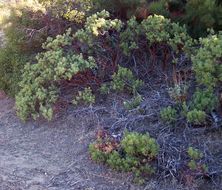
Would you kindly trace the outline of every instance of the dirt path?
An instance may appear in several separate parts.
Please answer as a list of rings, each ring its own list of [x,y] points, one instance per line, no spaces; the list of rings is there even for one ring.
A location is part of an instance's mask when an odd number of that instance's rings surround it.
[[[127,177],[120,174],[114,173],[102,166],[97,165],[90,161],[87,149],[89,143],[94,136],[94,132],[95,128],[90,124],[87,126],[85,125],[71,114],[50,123],[42,122],[37,123],[31,122],[24,124],[19,121],[13,110],[13,101],[5,97],[4,98],[0,97],[0,190],[21,190],[25,189],[36,190],[75,190],[79,189],[84,190],[103,190],[140,189],[139,187],[135,187],[127,182],[128,181]]]

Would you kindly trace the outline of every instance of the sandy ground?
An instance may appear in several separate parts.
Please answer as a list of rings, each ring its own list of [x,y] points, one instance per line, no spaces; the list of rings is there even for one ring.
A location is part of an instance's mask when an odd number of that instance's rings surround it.
[[[31,122],[24,124],[16,117],[13,107],[13,101],[5,96],[1,92],[0,99],[0,190],[22,190],[24,189],[35,190],[112,190],[140,189],[143,187],[137,187],[127,182],[129,181],[127,176],[113,172],[105,167],[93,163],[90,159],[87,151],[89,142],[94,138],[95,128],[92,123],[87,125],[83,125],[80,120],[72,115],[66,115],[65,117],[51,123],[43,122]]]

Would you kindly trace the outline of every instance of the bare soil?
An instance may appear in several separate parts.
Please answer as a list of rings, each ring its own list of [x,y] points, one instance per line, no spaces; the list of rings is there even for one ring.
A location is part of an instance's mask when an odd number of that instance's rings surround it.
[[[27,189],[32,190],[102,190],[141,189],[131,184],[130,184],[127,176],[113,172],[103,166],[98,165],[92,162],[90,159],[87,151],[89,142],[94,138],[96,127],[91,123],[81,121],[81,118],[77,118],[72,115],[67,115],[57,121],[49,122],[29,122],[25,124],[20,121],[16,116],[13,108],[14,104],[13,100],[9,99],[1,93],[0,98],[0,190],[23,190]]]

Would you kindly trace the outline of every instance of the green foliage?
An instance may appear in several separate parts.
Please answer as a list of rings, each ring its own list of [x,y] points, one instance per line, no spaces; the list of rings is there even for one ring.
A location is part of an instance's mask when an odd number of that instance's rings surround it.
[[[164,122],[173,123],[177,120],[177,110],[173,108],[170,106],[167,107],[162,109],[160,113],[161,118]]]
[[[126,167],[124,166],[128,163],[126,162],[124,162],[124,160],[117,151],[113,151],[112,154],[111,152],[107,160],[107,163],[112,169],[120,171],[126,171],[128,167]]]
[[[0,89],[5,91],[9,95],[14,97],[19,90],[19,86],[18,84],[21,79],[22,72],[27,61],[32,60],[32,54],[39,50],[43,41],[46,39],[46,34],[44,30],[39,30],[43,25],[42,20],[44,13],[44,9],[36,2],[30,0],[27,2],[22,0],[16,3],[4,2],[4,6],[0,6],[0,27],[4,34],[4,44],[0,46]],[[2,36],[0,33],[0,39]]]
[[[143,20],[142,25],[144,29],[146,37],[151,44],[156,43],[167,42],[170,37],[170,34],[168,33],[170,26],[171,23],[169,19],[165,19],[163,16],[157,15],[153,15],[155,16],[150,16],[145,20]]]
[[[142,26],[147,39],[148,40],[150,44],[157,43],[164,43],[168,44],[176,51],[178,51],[180,47],[181,48],[189,53],[190,49],[193,45],[193,41],[191,37],[188,34],[185,26],[181,26],[177,23],[174,23],[170,21],[171,20],[163,17],[164,16],[157,15],[153,15],[155,16],[150,16],[142,22]]]
[[[6,46],[8,47],[0,48],[0,89],[3,90],[9,95],[13,97],[15,96],[15,95],[19,90],[19,86],[18,84],[21,79],[21,77],[22,71],[27,60],[28,59],[27,56],[23,55],[20,54],[10,47]]]
[[[147,134],[131,133],[126,133],[126,134],[121,142],[121,145],[127,155],[132,156],[139,156],[139,155],[151,160],[155,158],[156,157],[158,153],[159,147],[154,138],[152,138]]]
[[[1,13],[0,14],[0,26],[3,30],[7,45],[13,50],[17,52],[26,53],[32,53],[41,48],[41,44],[45,41],[47,35],[46,30],[42,29],[44,27],[43,20],[45,12],[44,8],[36,1],[31,0],[27,2],[27,1],[22,0],[16,3],[7,3],[4,7],[0,9]]]
[[[218,100],[217,98],[212,91],[213,90],[203,90],[197,89],[193,96],[193,98],[191,102],[191,109],[195,109],[208,112],[208,113],[214,110],[218,104]]]
[[[197,38],[201,36],[206,36],[207,34],[207,30],[208,28],[212,28],[217,31],[221,30],[222,26],[221,17],[222,19],[222,4],[220,3],[216,0],[188,0],[190,1],[182,0],[158,0],[160,1],[155,1],[150,4],[149,9],[151,13],[156,14],[162,15],[166,17],[170,18],[174,21],[178,21],[182,24],[186,24],[189,33],[192,37]]]
[[[142,101],[142,96],[140,95],[135,95],[137,96],[133,97],[133,99],[129,101],[125,101],[124,103],[124,107],[128,110],[130,110],[135,109],[139,107]]]
[[[196,76],[197,79],[200,84],[204,84],[206,87],[211,88],[215,87],[219,84],[218,83],[222,81],[222,60],[221,62],[222,54],[222,50],[221,52],[222,46],[222,33],[217,34],[219,35],[210,34],[207,38],[200,39],[201,47],[198,51],[197,54],[192,56],[193,66]]]
[[[213,28],[216,30],[220,30],[222,27],[222,21],[221,23],[222,15],[222,6],[217,4],[215,0],[189,0],[185,6],[186,14],[184,17],[185,23],[188,25],[190,33],[195,37],[207,35],[207,29],[209,28]]]
[[[97,162],[100,162],[105,163],[107,159],[108,155],[102,151],[100,150],[95,146],[97,144],[91,144],[90,143],[89,148],[90,155],[92,159],[93,160]]]
[[[120,66],[118,68],[118,72],[113,75],[112,77],[113,81],[111,82],[113,90],[117,91],[122,92],[125,90],[126,90],[131,93],[135,93],[134,94],[142,87],[143,83],[141,80],[135,78],[131,70],[127,69],[128,68],[124,68]]]
[[[91,47],[94,45],[93,43],[96,38],[100,35],[104,35],[107,32],[112,29],[115,30],[120,31],[121,27],[122,27],[122,23],[120,20],[116,19],[112,20],[107,18],[111,17],[110,16],[109,12],[108,12],[104,10],[103,11],[96,13],[89,17],[88,16],[84,27],[84,28],[77,31],[75,35],[76,38],[85,43],[89,46]]]
[[[101,94],[106,95],[104,94],[109,94],[110,92],[110,85],[108,84],[102,84],[100,88],[100,90]]]
[[[138,46],[139,41],[139,37],[141,34],[141,25],[137,22],[136,17],[133,17],[127,21],[127,28],[122,32],[120,34],[121,43],[120,46],[122,49],[124,53],[124,54],[129,55],[132,50],[140,48]]]
[[[64,18],[65,18],[70,21],[73,22],[79,23],[80,24],[81,22],[82,24],[85,18],[85,13],[83,11],[79,11],[74,9],[74,10],[69,11],[64,14]]]
[[[194,147],[189,147],[187,152],[188,152],[189,157],[194,160],[198,160],[202,158],[203,156],[203,155],[199,150],[192,148]]]
[[[95,63],[93,58],[89,57],[86,61],[81,54],[79,55],[74,54],[71,52],[66,52],[62,47],[66,46],[71,45],[72,38],[70,36],[72,30],[68,30],[64,35],[58,35],[56,39],[48,38],[47,42],[43,44],[43,48],[47,51],[41,53],[36,56],[37,64],[27,64],[25,67],[22,81],[20,82],[21,89],[16,98],[16,104],[18,116],[23,120],[25,120],[31,115],[35,119],[42,115],[44,117],[50,120],[53,114],[52,105],[57,100],[58,94],[58,90],[56,86],[56,82],[62,79],[69,80],[74,75],[81,71],[91,68],[95,67]]]
[[[70,21],[78,23],[82,23],[82,19],[87,11],[91,8],[91,0],[74,0],[76,1],[70,0],[39,0],[46,8],[49,13],[50,11],[50,15],[51,13],[53,17],[58,18],[65,18]]]
[[[197,149],[193,148],[194,147],[189,147],[187,152],[190,158],[190,161],[188,163],[188,167],[192,170],[194,171],[201,170],[204,172],[208,171],[207,170],[207,166],[205,164],[201,164],[200,160],[202,159],[203,155],[203,153]]]
[[[187,120],[188,122],[193,124],[198,125],[205,123],[206,119],[206,113],[204,111],[200,111],[200,110],[195,109],[193,110],[188,112],[187,115]]]
[[[136,21],[135,17],[131,18],[127,23],[127,27],[125,31],[122,32],[120,36],[121,38],[121,42],[120,46],[123,49],[124,53],[129,55],[130,52],[135,49],[138,49],[138,44],[139,39],[144,40],[144,38],[146,39],[149,46],[153,45],[154,44],[167,44],[172,47],[175,52],[181,51],[182,50],[188,53],[192,53],[192,48],[195,42],[188,34],[185,26],[181,26],[177,23],[175,23],[171,22],[171,20],[159,15],[152,15],[147,17],[147,19],[144,19],[140,24]]]
[[[127,132],[121,141],[119,145],[115,146],[113,144],[109,137],[104,141],[104,139],[98,138],[97,141],[89,146],[89,149],[92,159],[99,162],[105,163],[115,170],[127,172],[132,172],[135,177],[135,181],[142,183],[144,181],[141,177],[145,175],[149,175],[154,173],[154,170],[151,165],[150,162],[156,158],[159,150],[159,146],[156,142],[156,140],[150,137],[149,134],[141,134],[133,132],[131,133]]]
[[[186,102],[183,102],[181,106],[181,116],[185,117],[186,119],[187,116],[188,111],[189,113],[189,107]]]
[[[150,3],[149,7],[149,11],[154,14],[159,15],[166,16],[164,17],[169,17],[169,11],[167,9],[167,0],[160,0],[158,1],[154,1]]]
[[[104,9],[110,12],[115,14],[116,16],[121,18],[124,19],[129,18],[137,13],[138,9],[142,7],[146,7],[146,3],[147,4],[146,0],[108,0],[110,1],[104,0],[92,0],[92,2],[97,9],[98,10],[102,10]]]
[[[89,88],[85,88],[83,91],[79,91],[78,95],[74,98],[72,102],[74,105],[78,105],[81,101],[86,104],[91,104],[95,103],[95,94],[94,96],[90,87],[87,87]]]

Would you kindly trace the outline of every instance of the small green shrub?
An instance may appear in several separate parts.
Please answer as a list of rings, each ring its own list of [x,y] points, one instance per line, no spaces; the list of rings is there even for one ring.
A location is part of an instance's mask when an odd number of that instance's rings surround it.
[[[190,170],[196,171],[201,170],[199,171],[206,172],[207,170],[207,166],[205,164],[201,164],[200,160],[202,159],[203,155],[203,153],[199,151],[199,150],[192,147],[189,147],[187,152],[189,156],[190,160],[188,163],[188,168],[189,166]]]
[[[137,91],[142,87],[143,83],[143,81],[136,79],[132,72],[132,71],[127,68],[124,68],[120,66],[119,65],[118,70],[112,77],[113,81],[111,83],[113,91],[114,90],[120,92],[124,92],[122,91],[126,90],[131,93],[136,94]]]
[[[160,116],[163,121],[168,123],[172,123],[176,122],[177,118],[177,110],[173,108],[170,106],[167,107],[162,109],[160,113]]]
[[[85,88],[83,91],[79,91],[78,95],[74,98],[72,102],[74,105],[78,105],[80,101],[81,102],[82,102],[86,104],[91,104],[95,103],[95,94],[94,96],[90,87],[87,87],[89,88]]]
[[[190,123],[197,125],[204,124],[206,120],[206,116],[207,117],[205,112],[204,111],[200,111],[200,110],[195,109],[193,110],[188,112],[187,115],[187,121]]]
[[[108,157],[108,155],[104,152],[99,149],[95,146],[97,144],[91,144],[90,143],[89,148],[90,155],[92,159],[93,160],[100,163],[105,163]]]
[[[158,156],[159,146],[156,141],[147,134],[141,134],[134,132],[131,133],[127,132],[121,141],[118,145],[113,142],[107,135],[105,139],[98,138],[97,141],[89,146],[89,149],[92,159],[99,162],[105,163],[115,170],[128,172],[132,172],[135,177],[135,181],[140,183],[144,182],[143,176],[149,175],[154,173],[155,171],[151,165],[152,160],[153,160]]]
[[[159,148],[158,144],[156,143],[155,139],[150,137],[149,134],[145,134],[133,133],[126,133],[126,134],[121,142],[121,145],[127,155],[132,156],[141,156],[147,158],[148,160],[152,160],[153,159],[157,156]]]
[[[214,93],[213,94],[212,90],[203,90],[197,89],[193,96],[193,98],[191,102],[191,109],[195,109],[208,112],[209,113],[215,109],[218,104],[218,99]]]

